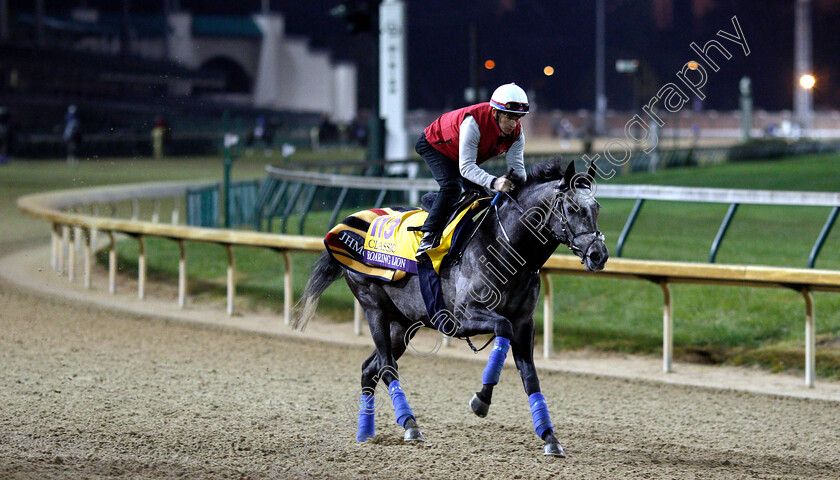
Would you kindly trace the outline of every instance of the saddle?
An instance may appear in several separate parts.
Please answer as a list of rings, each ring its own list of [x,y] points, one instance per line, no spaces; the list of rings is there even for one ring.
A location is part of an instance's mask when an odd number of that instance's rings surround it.
[[[476,200],[484,196],[483,192],[477,190],[469,189],[463,192],[456,204],[452,214],[448,218],[446,223],[447,225],[465,208],[471,204]],[[439,192],[430,192],[423,195],[421,199],[421,206],[426,212],[430,212],[437,196]]]
[[[422,235],[419,230],[428,215],[428,211],[409,207],[393,207],[357,212],[346,218],[328,232],[324,241],[328,253],[345,268],[363,275],[390,282],[398,281],[407,275],[417,273],[417,263],[414,256]],[[477,195],[464,195],[441,235],[441,245],[427,252],[435,271],[439,273],[441,268],[450,265],[458,256],[472,230],[474,213],[489,204],[490,198],[477,199]],[[426,207],[429,199],[427,195],[422,201]]]

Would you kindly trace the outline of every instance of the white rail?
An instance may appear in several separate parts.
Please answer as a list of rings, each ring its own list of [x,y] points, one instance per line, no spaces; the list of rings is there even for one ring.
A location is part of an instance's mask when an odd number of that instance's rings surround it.
[[[53,224],[52,264],[57,271],[68,274],[69,281],[75,280],[76,249],[73,244],[77,229],[84,235],[85,243],[83,263],[85,267],[85,288],[91,288],[90,267],[95,236],[90,232],[97,231],[108,235],[109,263],[108,288],[110,293],[116,293],[116,249],[115,234],[125,234],[136,239],[139,247],[138,266],[138,298],[145,299],[147,266],[146,237],[170,238],[178,243],[180,252],[179,261],[178,304],[181,309],[186,306],[187,284],[185,240],[212,243],[223,246],[227,254],[227,313],[233,315],[235,300],[235,259],[233,247],[256,247],[272,249],[283,254],[285,264],[284,281],[284,321],[289,324],[293,301],[291,251],[320,252],[324,247],[321,239],[246,231],[204,228],[173,224],[165,224],[136,220],[138,206],[132,209],[132,220],[99,217],[62,210],[100,203],[110,204],[128,200],[136,205],[136,199],[150,199],[183,196],[188,189],[202,184],[170,182],[161,183],[124,185],[54,192],[25,196],[18,199],[18,207],[22,212],[47,220]],[[177,215],[173,212],[172,219],[178,219]]]

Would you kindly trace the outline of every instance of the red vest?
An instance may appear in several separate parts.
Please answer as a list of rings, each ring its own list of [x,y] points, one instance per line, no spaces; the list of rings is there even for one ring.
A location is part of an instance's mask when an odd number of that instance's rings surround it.
[[[494,117],[492,108],[489,103],[481,103],[456,110],[443,114],[425,129],[425,135],[428,142],[436,149],[453,160],[458,161],[459,157],[459,137],[461,124],[467,115],[472,116],[479,126],[480,138],[477,155],[477,165],[493,157],[506,153],[514,142],[519,138],[521,131],[521,125],[518,125],[510,135],[503,135]]]

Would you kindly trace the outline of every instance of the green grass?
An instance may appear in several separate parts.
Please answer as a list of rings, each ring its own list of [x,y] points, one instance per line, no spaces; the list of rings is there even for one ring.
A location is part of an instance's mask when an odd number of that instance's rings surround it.
[[[804,360],[804,302],[798,293],[787,290],[673,284],[676,359],[718,363],[762,365],[772,370],[802,369]],[[610,351],[661,354],[662,294],[658,286],[649,282],[555,275],[555,349],[589,348]],[[719,252],[717,262],[806,267],[811,246],[828,216],[829,208],[745,206],[740,208]],[[46,166],[49,176],[31,168],[35,161],[0,168],[2,211],[5,216],[12,201],[7,195],[111,183],[177,179],[220,178],[221,160],[195,158],[157,162],[150,160],[107,160],[84,162],[75,170],[59,162],[37,163]],[[816,155],[766,162],[750,162],[670,170],[622,177],[609,182],[760,189],[836,191],[840,181],[837,155]],[[728,206],[724,205],[647,202],[624,248],[623,257],[706,262],[713,239]],[[282,256],[263,249],[236,248],[238,301],[282,311]],[[829,293],[816,293],[819,375],[840,378],[840,296]],[[225,252],[218,246],[190,242],[187,248],[191,295],[216,299],[224,297]],[[149,273],[159,280],[176,283],[178,251],[174,241],[148,239]],[[611,252],[634,201],[629,200],[603,200],[600,223]],[[352,298],[343,282],[337,282],[324,294],[319,313],[338,322],[352,318]],[[817,262],[817,268],[840,269],[840,235],[835,228]],[[262,177],[265,159],[257,156],[238,160],[233,169],[237,178]],[[296,298],[300,296],[315,255],[293,255]],[[131,240],[120,243],[120,267],[128,272],[136,268],[137,243]],[[305,234],[322,236],[328,228],[328,213],[313,213],[306,219]],[[297,234],[298,217],[294,214],[288,221],[289,231]],[[539,307],[536,321],[541,332],[542,319]],[[357,209],[348,205],[341,216]],[[30,220],[46,232],[43,222]]]

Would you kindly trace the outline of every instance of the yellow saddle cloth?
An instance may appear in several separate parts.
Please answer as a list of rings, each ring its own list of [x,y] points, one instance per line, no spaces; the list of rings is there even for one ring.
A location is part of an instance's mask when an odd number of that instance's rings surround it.
[[[415,254],[424,233],[409,228],[418,228],[423,225],[429,213],[421,209],[403,212],[397,212],[379,217],[372,222],[367,233],[364,249],[364,259],[365,263],[413,273],[417,273]],[[444,258],[449,251],[456,228],[465,215],[472,209],[472,205],[463,210],[447,225],[442,233],[440,243],[438,247],[426,251],[436,272],[440,273],[440,266]]]
[[[326,235],[325,242],[328,252],[345,267],[359,273],[389,281],[399,280],[407,273],[417,273],[417,263],[414,257],[424,232],[416,231],[408,231],[409,227],[422,227],[429,213],[419,209],[393,208],[367,210],[355,213],[338,224]],[[450,248],[456,228],[466,216],[479,205],[477,200],[460,212],[455,217],[443,230],[439,246],[426,252],[430,259],[436,272],[440,273],[440,267]]]

